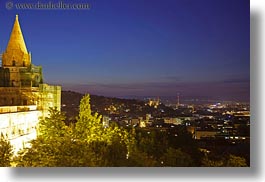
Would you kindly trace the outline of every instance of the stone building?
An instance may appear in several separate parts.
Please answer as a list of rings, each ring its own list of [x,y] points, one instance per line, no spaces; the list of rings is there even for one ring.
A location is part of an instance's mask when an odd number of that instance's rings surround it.
[[[36,134],[32,135],[32,133],[36,133],[36,127],[40,118],[48,115],[48,109],[51,107],[55,107],[60,110],[61,104],[61,87],[49,85],[43,82],[42,67],[32,64],[31,53],[28,52],[20,26],[18,18],[17,14],[7,47],[2,56],[2,63],[0,69],[0,132],[8,138],[11,142],[15,139],[17,141],[12,144],[22,147],[21,143],[25,143],[37,136]],[[26,135],[30,136],[27,139]]]

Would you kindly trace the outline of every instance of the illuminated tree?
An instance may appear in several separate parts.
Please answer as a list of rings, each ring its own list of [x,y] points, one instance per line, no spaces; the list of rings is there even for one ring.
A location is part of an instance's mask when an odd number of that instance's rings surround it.
[[[126,166],[126,164],[130,149],[133,142],[133,137],[125,130],[115,125],[104,129],[99,113],[92,114],[89,101],[91,101],[88,94],[81,99],[79,113],[76,124],[68,126],[65,123],[65,115],[56,109],[50,109],[50,116],[40,121],[38,131],[38,135],[37,139],[31,142],[32,147],[20,151],[19,155],[15,160],[17,166],[33,166],[38,167],[45,166],[49,167],[54,166]]]
[[[64,114],[60,112],[55,108],[50,108],[49,112],[49,116],[39,122],[38,131],[38,136],[36,140],[31,141],[31,147],[23,149],[15,159],[15,163],[19,166],[30,167],[48,167],[57,166],[63,155],[63,151],[67,149],[62,147],[70,140],[70,136],[71,132],[69,132],[71,128],[69,128],[64,124],[65,116]]]
[[[86,142],[74,140],[73,135],[73,126],[67,126],[64,122],[65,118],[64,114],[55,109],[50,109],[50,115],[39,123],[38,135],[37,139],[32,141],[31,144],[32,146],[21,151],[20,151],[19,155],[15,160],[17,166],[32,167],[42,167],[79,166],[96,166],[93,150],[92,152]]]
[[[103,126],[101,123],[101,116],[97,114],[99,113],[92,114],[91,109],[90,103],[90,99],[89,95],[86,95],[81,99],[79,109],[79,114],[77,118],[77,123],[75,124],[74,133],[74,137],[79,140],[83,140],[89,142],[97,140],[103,140],[102,138]]]
[[[87,142],[92,148],[95,153],[97,159],[100,158],[104,161],[102,161],[98,165],[115,166],[121,166],[125,165],[126,157],[128,157],[130,151],[130,147],[133,142],[132,138],[128,132],[114,124],[109,127],[105,128],[101,120],[101,116],[97,113],[92,114],[90,104],[90,99],[89,95],[85,95],[81,100],[79,109],[79,113],[75,127],[73,132],[75,140]]]
[[[2,135],[0,137],[0,167],[7,167],[11,166],[11,161],[13,154],[13,150],[11,145],[9,141]]]
[[[49,111],[49,117],[44,118],[46,119],[41,119],[38,126],[38,136],[43,138],[45,140],[58,140],[63,139],[67,136],[69,137],[71,133],[71,127],[69,127],[65,124],[65,120],[66,118],[64,113],[62,113],[55,108],[50,108]]]

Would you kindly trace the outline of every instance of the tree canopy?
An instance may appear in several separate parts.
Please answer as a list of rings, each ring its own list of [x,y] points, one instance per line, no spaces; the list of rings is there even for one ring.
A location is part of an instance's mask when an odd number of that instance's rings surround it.
[[[0,140],[0,167],[7,167],[11,166],[11,162],[13,154],[13,149],[10,143],[6,138],[5,136],[1,135]]]
[[[97,113],[92,114],[89,101],[90,99],[88,94],[81,99],[79,113],[76,124],[67,126],[65,123],[65,114],[60,112],[55,108],[50,108],[50,115],[40,121],[38,129],[38,135],[37,139],[31,142],[32,146],[21,151],[16,159],[17,166],[94,166],[123,166],[127,165],[123,162],[127,159],[129,154],[130,146],[133,143],[129,134],[126,130],[114,125],[107,128],[104,127],[101,120],[101,116]]]
[[[22,150],[15,156],[13,156],[11,144],[3,137],[1,137],[0,144],[0,166],[9,166],[11,165],[19,167],[95,167],[106,166],[110,167],[127,166],[149,167],[153,166],[158,167],[176,167],[199,166],[228,166],[241,167],[246,166],[246,162],[244,158],[232,155],[228,155],[225,157],[216,158],[215,156],[207,155],[203,156],[200,152],[194,140],[191,135],[187,133],[185,128],[179,127],[176,131],[179,135],[171,135],[169,132],[160,130],[147,130],[139,128],[124,128],[112,123],[108,128],[103,125],[101,114],[93,113],[90,106],[90,96],[86,95],[80,100],[79,112],[75,123],[67,125],[65,113],[60,112],[55,108],[50,108],[50,115],[39,122],[37,139],[31,141],[31,146]]]

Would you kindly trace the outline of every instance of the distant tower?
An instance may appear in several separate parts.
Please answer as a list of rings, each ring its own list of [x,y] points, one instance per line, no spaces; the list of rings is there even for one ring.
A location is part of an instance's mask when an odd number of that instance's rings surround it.
[[[179,107],[180,103],[180,95],[181,94],[177,93],[177,107]]]

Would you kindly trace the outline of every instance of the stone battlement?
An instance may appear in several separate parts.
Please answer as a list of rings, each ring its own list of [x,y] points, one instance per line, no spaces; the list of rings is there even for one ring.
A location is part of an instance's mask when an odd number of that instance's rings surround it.
[[[26,106],[0,106],[0,114],[7,113],[23,112],[26,111],[33,111],[37,110],[37,106],[35,105],[30,105]]]

